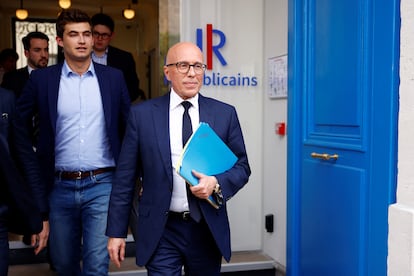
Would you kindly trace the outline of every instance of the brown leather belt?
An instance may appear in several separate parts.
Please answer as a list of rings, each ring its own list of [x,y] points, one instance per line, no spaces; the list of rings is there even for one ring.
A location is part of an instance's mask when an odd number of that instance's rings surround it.
[[[54,174],[57,176],[61,178],[61,179],[72,180],[79,180],[88,177],[93,176],[107,172],[113,171],[114,169],[113,167],[109,167],[107,168],[100,168],[95,170],[87,171],[58,171]]]

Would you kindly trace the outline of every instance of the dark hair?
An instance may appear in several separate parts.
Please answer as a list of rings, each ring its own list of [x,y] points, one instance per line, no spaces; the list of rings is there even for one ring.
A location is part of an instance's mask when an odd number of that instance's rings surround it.
[[[111,33],[114,31],[114,27],[115,27],[114,21],[109,15],[102,13],[98,13],[94,15],[91,17],[92,26],[101,25],[107,26],[110,29]]]
[[[11,57],[15,59],[17,61],[19,58],[19,56],[15,50],[11,48],[5,48],[7,49],[3,49],[0,53],[0,64],[1,64],[9,58]]]
[[[49,37],[45,34],[41,32],[36,31],[28,33],[24,38],[23,36],[22,41],[24,49],[25,50],[29,50],[31,46],[30,44],[32,39],[42,39],[48,41],[49,41]]]
[[[78,9],[66,9],[68,10],[63,10],[59,15],[56,22],[56,28],[57,36],[61,38],[63,37],[63,35],[66,24],[71,23],[79,23],[86,22],[90,24],[91,26],[91,21],[89,16],[84,12]]]

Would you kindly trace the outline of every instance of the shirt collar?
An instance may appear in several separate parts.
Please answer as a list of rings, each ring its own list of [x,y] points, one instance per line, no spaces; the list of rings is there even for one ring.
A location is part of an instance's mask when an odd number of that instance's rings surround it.
[[[105,50],[104,54],[101,56],[97,56],[95,53],[95,51],[92,51],[92,56],[98,59],[102,59],[107,57],[108,53],[108,48],[109,48],[108,46]]]
[[[175,107],[181,106],[181,104],[184,100],[175,92],[173,88],[171,88],[170,99],[170,108],[171,110],[177,108]],[[198,99],[199,97],[198,93],[193,97],[186,100],[186,101],[190,102],[195,109],[198,110]]]
[[[68,77],[72,74],[74,74],[79,75],[71,70],[65,59],[63,66],[62,71],[62,73],[63,75]],[[89,75],[94,76],[95,74],[95,70],[93,64],[93,62],[91,61],[88,69],[85,73],[84,75]]]
[[[29,65],[27,65],[27,67],[29,75],[30,75],[33,70],[36,70]]]

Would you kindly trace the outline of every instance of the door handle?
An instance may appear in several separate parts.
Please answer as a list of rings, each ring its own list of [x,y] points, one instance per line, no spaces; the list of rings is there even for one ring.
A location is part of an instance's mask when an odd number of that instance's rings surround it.
[[[327,153],[318,153],[312,152],[311,155],[312,158],[320,159],[325,160],[336,160],[340,157],[338,156],[340,155],[336,154],[331,155]]]

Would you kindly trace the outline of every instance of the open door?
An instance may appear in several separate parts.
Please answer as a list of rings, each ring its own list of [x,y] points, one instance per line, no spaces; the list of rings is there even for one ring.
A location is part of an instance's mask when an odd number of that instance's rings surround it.
[[[399,1],[355,0],[289,0],[289,37],[288,166],[288,209],[287,274],[305,276],[350,276],[386,276],[388,219],[388,205],[395,201],[398,93],[399,27]]]

